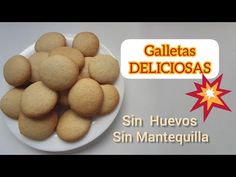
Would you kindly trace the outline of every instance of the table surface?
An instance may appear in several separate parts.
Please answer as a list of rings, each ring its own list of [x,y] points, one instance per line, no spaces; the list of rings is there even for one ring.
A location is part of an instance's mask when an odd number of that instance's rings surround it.
[[[131,80],[125,79],[125,98],[121,110],[113,123],[105,133],[92,142],[78,149],[57,154],[236,154],[236,117],[234,112],[236,96],[233,90],[229,95],[223,98],[232,110],[232,112],[228,112],[218,109],[213,109],[206,123],[202,123],[202,109],[190,113],[189,110],[195,101],[184,94],[194,89],[193,82],[198,80]],[[235,72],[236,54],[235,45],[236,37],[235,33],[236,29],[236,23],[0,23],[0,71],[2,74],[2,69],[5,62],[9,57],[19,53],[35,41],[41,34],[51,31],[56,31],[65,34],[75,34],[82,31],[90,31],[96,33],[103,44],[110,49],[113,54],[120,59],[120,47],[123,40],[136,38],[151,39],[161,38],[166,39],[176,38],[183,39],[214,39],[219,42],[220,50],[220,73],[224,73],[222,84],[224,89],[235,90],[236,83],[234,78]],[[166,117],[197,117],[199,121],[199,125],[196,130],[208,133],[210,137],[210,142],[205,144],[186,144],[182,146],[178,144],[147,143],[141,144],[135,143],[126,144],[112,142],[112,135],[114,131],[124,131],[132,133],[140,129],[142,132],[151,130],[146,126],[139,128],[130,128],[122,126],[122,117],[126,114],[131,114],[148,119],[150,114],[156,115],[157,114]],[[36,150],[27,146],[16,139],[10,132],[6,126],[2,118],[0,118],[0,154],[52,154],[50,153]],[[192,130],[185,127],[179,128],[152,128],[151,131],[159,132],[183,132],[187,133]],[[7,84],[2,78],[1,84]],[[1,98],[4,94],[0,89]]]

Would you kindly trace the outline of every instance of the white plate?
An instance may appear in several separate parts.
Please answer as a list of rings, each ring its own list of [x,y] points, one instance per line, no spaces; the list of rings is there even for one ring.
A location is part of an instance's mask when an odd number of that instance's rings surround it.
[[[5,120],[5,122],[9,129],[13,134],[18,139],[22,142],[34,148],[39,150],[55,152],[62,151],[72,150],[73,149],[78,148],[94,140],[95,139],[105,131],[109,127],[116,117],[121,107],[122,101],[123,101],[124,89],[124,80],[120,73],[118,80],[117,78],[117,80],[114,84],[118,90],[120,95],[120,100],[118,105],[115,110],[111,113],[107,115],[95,118],[89,131],[86,136],[82,139],[76,142],[72,143],[68,143],[62,140],[58,137],[56,133],[55,133],[47,139],[42,141],[35,141],[27,138],[22,135],[19,131],[18,127],[18,123],[17,121],[7,117],[1,110],[0,116]],[[25,49],[21,54],[22,55],[28,57],[32,55],[35,51],[34,50],[34,44],[32,44],[32,45]],[[99,53],[104,54],[108,54],[113,55],[105,46],[101,44],[100,46]],[[6,93],[11,87],[5,82],[2,86],[2,92]],[[73,37],[70,35],[65,35],[67,40],[68,46],[71,46],[72,41]],[[3,75],[0,76],[3,77]]]

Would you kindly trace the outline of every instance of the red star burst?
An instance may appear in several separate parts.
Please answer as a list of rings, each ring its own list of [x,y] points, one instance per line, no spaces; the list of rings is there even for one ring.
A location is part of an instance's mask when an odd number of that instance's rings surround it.
[[[198,99],[196,103],[194,105],[191,110],[192,111],[199,108],[199,107],[203,106],[203,121],[205,122],[208,116],[208,115],[213,107],[216,107],[224,110],[231,111],[230,109],[222,99],[221,97],[226,94],[232,91],[229,90],[221,89],[220,86],[223,74],[222,74],[215,80],[214,80],[211,84],[203,74],[202,77],[202,84],[196,83],[194,81],[194,84],[197,90],[193,92],[185,93],[188,95],[194,97]]]

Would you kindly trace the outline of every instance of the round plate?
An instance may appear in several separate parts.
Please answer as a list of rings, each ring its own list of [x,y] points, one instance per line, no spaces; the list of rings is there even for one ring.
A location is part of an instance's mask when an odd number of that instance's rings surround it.
[[[47,139],[42,141],[37,141],[29,139],[25,137],[20,133],[17,120],[14,120],[8,117],[0,111],[1,112],[0,114],[3,118],[10,131],[22,142],[34,148],[39,150],[55,152],[60,151],[65,151],[70,150],[81,147],[82,146],[94,140],[95,139],[105,131],[109,127],[116,117],[121,107],[122,101],[123,101],[124,89],[124,80],[120,73],[120,75],[117,80],[114,84],[117,89],[118,89],[120,96],[120,100],[118,105],[115,110],[111,113],[107,115],[99,117],[95,117],[95,118],[92,123],[92,125],[88,133],[87,133],[85,137],[78,141],[73,143],[68,143],[62,140],[58,137],[56,133],[55,133]],[[36,44],[32,44],[32,45],[25,49],[21,54],[22,55],[28,57],[35,53],[34,46]],[[112,55],[114,56],[104,45],[100,44],[100,46],[99,53]],[[5,82],[6,83],[2,85],[2,92],[5,94],[11,87]],[[67,46],[71,46],[73,38],[71,35],[65,35],[65,36],[67,40]]]

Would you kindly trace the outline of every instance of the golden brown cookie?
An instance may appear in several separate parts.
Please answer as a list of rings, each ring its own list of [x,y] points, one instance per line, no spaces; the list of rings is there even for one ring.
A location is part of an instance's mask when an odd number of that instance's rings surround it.
[[[75,48],[79,49],[83,54],[86,57],[92,57],[96,55],[99,49],[99,40],[97,36],[93,33],[89,32],[80,32],[82,33],[78,33],[75,37],[72,44],[72,47]]]
[[[18,119],[18,117],[20,113],[20,104],[22,95],[24,91],[24,89],[14,88],[10,90],[2,97],[2,98],[0,102],[0,107],[3,112],[9,117],[13,118],[14,119]]]
[[[71,110],[67,110],[60,118],[58,124],[58,125],[56,130],[59,137],[65,141],[72,142],[76,141],[82,138],[86,135],[90,128],[91,124],[91,120],[84,118],[78,115],[78,114]]]
[[[79,69],[82,69],[84,65],[85,61],[83,54],[78,50],[74,48],[64,47],[58,47],[60,48],[56,48],[51,51],[50,55],[63,55],[67,57],[77,64],[78,64]]]
[[[39,69],[40,77],[44,84],[48,86],[50,88],[57,91],[62,91],[71,88],[73,84],[77,81],[79,72],[79,69],[77,65],[72,61],[65,56],[61,55],[55,55],[48,57],[46,60],[41,63]]]
[[[25,90],[22,96],[21,103],[21,109],[24,114],[29,117],[37,119],[37,118],[46,114],[52,110],[55,106],[57,102],[57,93],[54,91],[48,88],[43,82],[39,81],[32,84],[28,87]]]
[[[100,110],[99,114],[102,115],[103,115],[107,114],[111,112],[115,109],[119,102],[119,93],[117,89],[112,85],[107,84],[105,85],[101,85],[103,91],[104,97],[103,103]]]
[[[47,138],[51,135],[52,135],[56,128],[58,120],[58,117],[55,111],[53,111],[49,113],[38,119],[32,119],[21,113],[19,117],[19,125],[18,123],[19,129],[21,134],[31,139],[38,140],[43,140]]]
[[[65,91],[60,91],[59,93],[59,97],[58,101],[61,105],[65,106],[69,106],[68,100],[68,96],[69,90],[63,90]]]
[[[118,61],[111,56],[109,55],[96,55],[98,56],[94,57],[95,59],[90,62],[89,63],[89,68],[88,66],[89,73],[91,77],[92,78],[102,84],[106,84],[115,82],[119,75],[119,65]]]
[[[76,83],[71,89],[69,92],[68,99],[69,104],[71,109],[73,110],[82,116],[87,117],[91,117],[97,114],[103,102],[103,92],[101,87],[97,82],[93,80],[88,78],[84,78],[76,82]]]
[[[29,61],[31,65],[31,77],[30,81],[33,82],[40,81],[39,69],[39,65],[40,67],[41,62],[48,58],[49,54],[48,52],[36,52],[38,53],[34,53],[29,59]]]
[[[50,32],[43,34],[36,42],[35,47],[35,51],[37,52],[42,51],[46,52],[50,52],[52,49],[64,46],[66,46],[66,39],[61,33],[55,32]]]
[[[28,59],[23,56],[19,55],[15,55],[6,62],[4,66],[4,72],[3,70],[5,81],[6,79],[7,83],[13,86],[20,86],[25,84],[30,80],[31,74],[31,67],[29,62]]]
[[[84,66],[80,72],[79,77],[78,75],[78,80],[81,79],[86,78],[90,78],[90,77],[88,69],[89,62],[93,60],[95,58],[93,57],[85,57],[85,62]]]

